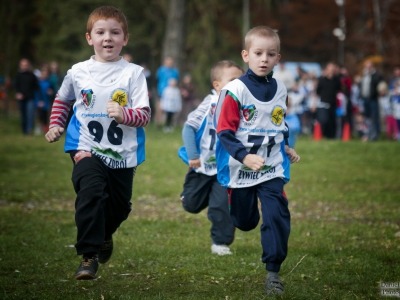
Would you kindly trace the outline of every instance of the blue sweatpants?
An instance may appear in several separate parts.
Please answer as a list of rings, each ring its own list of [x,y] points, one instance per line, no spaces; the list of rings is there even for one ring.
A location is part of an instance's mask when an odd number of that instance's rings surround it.
[[[262,260],[266,265],[267,271],[279,272],[281,266],[287,255],[290,230],[290,213],[288,207],[288,201],[285,196],[283,188],[284,182],[279,177],[271,180],[263,182],[255,186],[244,188],[237,188],[229,190],[230,197],[230,213],[234,226],[243,231],[248,231],[256,228],[259,222],[260,216],[257,197],[261,203],[262,218],[261,233],[261,242],[263,251],[262,256]]]

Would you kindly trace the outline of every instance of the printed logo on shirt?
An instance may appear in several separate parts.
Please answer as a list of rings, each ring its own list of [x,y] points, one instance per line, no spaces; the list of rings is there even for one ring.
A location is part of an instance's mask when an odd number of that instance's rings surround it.
[[[253,103],[252,105],[246,105],[242,107],[242,111],[241,118],[245,119],[243,120],[245,125],[253,125],[256,120],[258,115],[258,111]]]
[[[110,148],[105,149],[105,150],[96,147],[92,148],[91,153],[101,159],[105,164],[111,168],[116,169],[123,168],[127,168],[127,162],[119,153],[115,151]]]
[[[284,110],[282,106],[276,105],[273,109],[271,113],[271,121],[274,125],[279,126],[282,124],[284,116]]]
[[[238,185],[244,184],[247,182],[249,182],[260,179],[261,177],[272,178],[276,177],[276,172],[275,167],[264,165],[260,171],[254,171],[251,169],[245,166],[240,170],[239,169],[238,180],[239,178],[240,182],[238,182]]]
[[[206,172],[210,172],[216,170],[217,168],[216,162],[216,158],[215,156],[211,156],[204,164],[204,168]]]
[[[211,103],[210,111],[209,112],[210,116],[213,116],[215,112],[216,108],[216,103]]]
[[[86,111],[87,110],[91,109],[94,105],[96,96],[94,94],[92,89],[88,89],[86,90],[81,90],[82,100],[82,102],[81,102],[85,107]]]
[[[110,95],[110,100],[111,100],[117,103],[122,107],[127,105],[128,103],[128,91],[122,88],[118,88],[118,89],[113,90],[111,94]]]

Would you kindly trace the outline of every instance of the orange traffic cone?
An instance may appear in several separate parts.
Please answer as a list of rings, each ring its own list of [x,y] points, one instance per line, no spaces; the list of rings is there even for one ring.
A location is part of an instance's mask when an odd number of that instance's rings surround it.
[[[317,120],[314,124],[313,136],[313,140],[316,141],[318,141],[322,139],[322,132],[320,123]]]
[[[348,141],[349,141],[351,137],[350,126],[348,122],[346,122],[343,127],[342,140],[343,141],[347,142]]]

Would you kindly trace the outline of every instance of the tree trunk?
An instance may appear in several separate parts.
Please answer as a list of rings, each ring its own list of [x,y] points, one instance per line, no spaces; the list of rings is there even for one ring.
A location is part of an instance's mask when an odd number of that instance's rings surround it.
[[[166,57],[171,57],[175,60],[175,65],[179,70],[181,66],[182,60],[183,47],[184,35],[184,24],[185,4],[185,0],[170,0],[169,5],[167,23],[164,41],[163,47],[162,60]]]
[[[376,34],[376,38],[375,40],[378,53],[382,56],[383,54],[382,32],[382,28],[381,11],[379,0],[373,0],[373,7],[375,23]]]

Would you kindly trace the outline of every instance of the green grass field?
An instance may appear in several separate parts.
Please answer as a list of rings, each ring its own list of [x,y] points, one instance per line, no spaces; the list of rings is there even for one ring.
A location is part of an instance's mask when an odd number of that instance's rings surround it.
[[[150,124],[147,129],[147,161],[139,167],[134,182],[132,214],[114,236],[115,245],[113,257],[108,264],[100,266],[97,280],[89,281],[76,281],[73,276],[80,260],[73,247],[76,236],[74,217],[74,193],[70,179],[72,166],[69,156],[63,153],[63,141],[49,145],[43,137],[25,137],[20,134],[18,118],[0,118],[0,299],[224,299],[265,299],[263,292],[266,272],[260,260],[261,250],[259,228],[248,233],[236,231],[236,238],[231,248],[234,254],[227,257],[212,256],[210,251],[209,222],[205,211],[195,216],[184,212],[179,201],[179,196],[187,168],[175,154],[181,145],[180,130],[166,135]],[[306,137],[299,139],[296,149],[301,156],[301,162],[292,166],[292,180],[285,188],[289,199],[292,218],[292,230],[289,242],[289,254],[282,267],[281,275],[285,285],[285,294],[281,299],[381,299],[379,284],[383,282],[400,282],[400,202],[399,163],[400,143],[383,141],[373,143],[330,141],[313,142]]]

